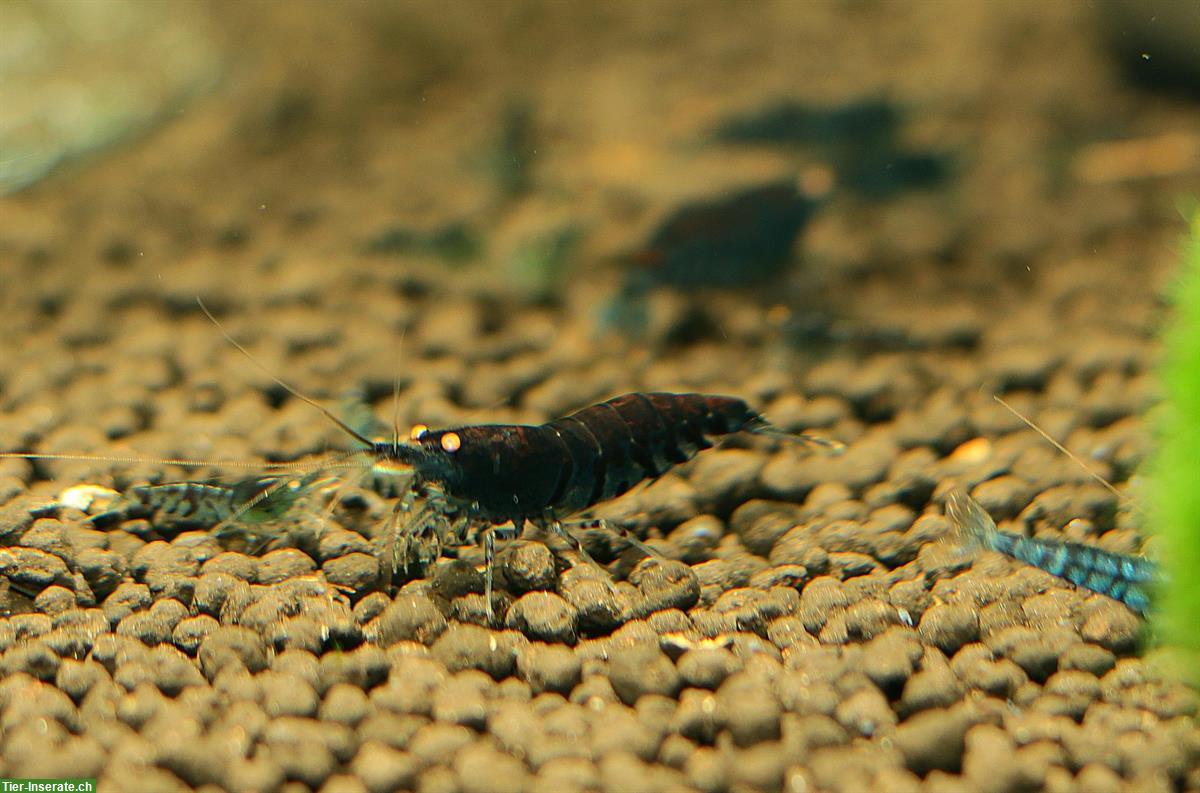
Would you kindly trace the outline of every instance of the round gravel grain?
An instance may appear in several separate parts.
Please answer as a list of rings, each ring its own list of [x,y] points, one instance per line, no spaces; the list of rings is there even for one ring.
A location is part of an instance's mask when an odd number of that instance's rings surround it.
[[[119,584],[116,588],[102,603],[101,607],[113,626],[119,623],[122,618],[132,613],[146,608],[151,604],[152,600],[149,588],[144,584],[129,582]]]
[[[326,692],[319,707],[319,718],[323,721],[331,721],[353,727],[357,725],[369,714],[371,707],[367,694],[360,687],[345,683],[337,683]]]
[[[336,527],[331,527],[321,533],[317,548],[317,558],[323,563],[334,559],[352,554],[359,554],[372,555],[373,551],[369,540],[356,532]]]
[[[361,741],[372,741],[381,743],[395,749],[404,749],[418,729],[428,723],[428,718],[418,715],[393,713],[385,710],[374,709],[357,726],[355,733]]]
[[[7,623],[12,632],[12,641],[15,642],[47,634],[53,629],[54,623],[49,615],[37,613],[28,613],[24,614],[15,614],[8,618]]]
[[[418,595],[401,595],[376,618],[364,628],[364,633],[371,642],[385,648],[402,641],[415,641],[424,644],[433,644],[447,629],[446,618],[430,598]]]
[[[701,746],[687,758],[683,769],[687,783],[703,793],[720,793],[728,789],[729,783],[728,763],[723,755],[715,749]]]
[[[515,653],[511,643],[500,641],[497,634],[475,625],[453,625],[432,645],[432,655],[452,673],[468,669],[478,669],[487,673],[495,680],[500,680],[512,673],[515,667]]]
[[[371,793],[389,793],[394,790],[413,789],[419,770],[418,762],[412,755],[377,741],[368,740],[363,742],[350,765],[351,772],[362,781]]]
[[[658,761],[670,767],[681,771],[686,768],[688,760],[697,749],[696,744],[679,734],[667,734],[659,750]]]
[[[362,781],[355,777],[347,774],[334,774],[327,779],[320,789],[320,793],[367,793],[367,787]]]
[[[902,712],[908,714],[926,710],[934,711],[947,707],[960,699],[963,693],[963,687],[944,657],[937,650],[927,649],[921,662],[921,669],[910,677],[904,685],[900,703]]]
[[[43,640],[35,640],[13,647],[0,658],[0,674],[7,675],[22,673],[46,682],[52,682],[56,676],[62,661],[46,644]]]
[[[730,530],[736,534],[745,548],[756,555],[766,557],[779,538],[801,522],[799,507],[792,503],[759,499],[752,499],[743,503],[735,509],[730,518]]]
[[[296,675],[266,670],[256,676],[261,692],[261,706],[270,719],[285,716],[309,717],[316,714],[319,702],[316,692],[308,681]]]
[[[164,735],[156,736],[154,760],[157,765],[169,771],[193,787],[214,784],[221,780],[222,770],[219,765],[213,762],[213,753],[208,741],[180,731],[171,731]]]
[[[246,581],[226,572],[208,572],[197,579],[193,595],[193,604],[198,612],[215,617],[221,616],[228,600],[248,602],[250,597],[250,589]]]
[[[882,692],[873,686],[865,686],[857,690],[837,705],[834,715],[838,723],[853,734],[870,737],[881,730],[894,726],[898,719]]]
[[[947,655],[954,655],[963,645],[978,641],[980,633],[978,611],[966,605],[943,603],[932,606],[922,614],[919,625],[919,629],[922,639],[929,644],[937,647]]]
[[[289,650],[302,650],[314,654],[322,653],[329,635],[328,627],[317,620],[307,616],[301,615],[276,622],[257,628],[257,632],[261,633],[271,648],[277,652],[283,652]]]
[[[298,549],[292,548],[283,548],[266,553],[258,561],[257,579],[259,583],[266,585],[275,584],[310,574],[318,568],[312,558]]]
[[[408,657],[394,660],[387,684],[373,689],[370,694],[370,699],[373,704],[398,713],[425,716],[432,715],[433,693],[449,673],[442,663],[431,658]]]
[[[75,564],[85,578],[96,597],[102,601],[112,593],[125,577],[127,570],[125,559],[116,552],[101,548],[87,548],[80,551],[75,558]]]
[[[138,550],[131,559],[130,568],[134,575],[149,584],[149,577],[188,578],[196,576],[201,568],[197,558],[189,549],[170,545],[162,541],[155,541],[147,544]]]
[[[167,615],[161,612],[157,613],[146,611],[130,614],[122,619],[118,624],[115,631],[118,635],[132,637],[149,646],[154,646],[171,640],[173,628]]]
[[[460,752],[475,741],[475,734],[469,729],[463,726],[433,722],[418,729],[409,741],[408,749],[423,766],[427,767],[450,761]]]
[[[253,674],[267,668],[267,654],[265,644],[259,635],[245,627],[222,625],[205,638],[199,648],[198,657],[205,677],[211,681],[215,679],[218,672],[227,665],[233,663],[240,664]]]
[[[267,744],[267,755],[271,761],[279,766],[286,778],[301,783],[311,789],[319,788],[337,767],[337,761],[333,754],[327,747],[315,742],[282,742]]]
[[[354,756],[358,746],[358,740],[353,731],[343,725],[327,722],[321,722],[311,718],[281,717],[267,722],[262,739],[270,746],[288,745],[320,745],[328,749],[333,755],[337,763],[347,762]]]
[[[263,793],[280,789],[284,783],[286,777],[282,768],[270,758],[269,753],[261,752],[250,758],[232,758],[224,769],[223,780],[224,787],[231,790],[259,792]]]
[[[207,614],[202,614],[181,620],[172,631],[171,640],[176,647],[190,655],[195,655],[204,639],[214,631],[219,625],[217,620]]]
[[[920,642],[908,632],[903,629],[893,629],[874,638],[863,647],[862,670],[882,691],[899,693],[908,679],[913,674],[917,661],[921,658],[922,650]]]
[[[277,653],[271,660],[270,669],[275,672],[295,675],[303,679],[315,689],[319,685],[320,671],[320,659],[311,652],[293,649]]]
[[[532,642],[520,651],[517,657],[517,671],[528,684],[533,693],[538,694],[548,691],[557,693],[567,696],[579,684],[582,674],[582,665],[579,656],[572,650],[560,644],[547,644]]]
[[[597,708],[602,708],[608,704],[613,704],[621,702],[608,677],[597,674],[590,674],[585,673],[583,679],[572,691],[568,700],[573,704]]]
[[[1097,596],[1089,600],[1086,619],[1080,630],[1080,635],[1084,641],[1095,644],[1118,655],[1130,653],[1136,648],[1141,634],[1142,626],[1140,620],[1127,607],[1101,596]]]
[[[665,609],[677,609],[686,610],[697,603],[699,596],[699,582],[688,566],[674,560],[651,558],[642,562],[630,573],[629,582],[638,587],[643,599],[643,608],[642,615]]]
[[[249,583],[257,583],[259,562],[257,558],[240,553],[229,551],[218,554],[206,560],[201,567],[201,578],[214,574],[227,575]]]
[[[490,678],[474,670],[468,670],[444,681],[434,693],[433,716],[436,722],[462,725],[481,732],[486,725],[488,714],[487,694],[492,686]]]
[[[735,788],[760,791],[781,789],[788,760],[787,754],[782,744],[776,740],[757,744],[737,751],[729,764],[730,772]]]
[[[726,648],[702,648],[689,650],[676,661],[678,672],[686,685],[716,691],[728,677],[742,669],[742,661]]]
[[[1007,654],[1010,659],[1025,671],[1028,676],[1033,680],[1040,683],[1045,681],[1058,667],[1058,662],[1061,649],[1040,635],[1015,644]]]
[[[153,671],[152,682],[167,696],[176,697],[187,687],[204,685],[205,681],[203,676],[192,660],[177,649],[169,645],[162,645],[154,648],[146,656],[147,663]]]
[[[162,599],[173,599],[185,603],[191,603],[194,597],[194,592],[197,581],[195,577],[174,575],[160,570],[152,570],[146,574],[143,579],[149,588],[152,596],[155,600]]]
[[[1063,653],[1059,660],[1059,669],[1064,670],[1080,670],[1088,672],[1097,677],[1101,677],[1108,673],[1116,665],[1116,657],[1112,651],[1095,644],[1082,643],[1071,646]]]
[[[373,592],[361,598],[354,605],[352,611],[355,621],[360,625],[364,627],[383,612],[392,601],[387,595],[381,592]]]
[[[592,749],[594,756],[603,758],[607,755],[629,753],[642,761],[649,762],[656,758],[663,737],[638,719],[637,713],[633,709],[619,706],[606,710],[603,718],[590,718],[592,738]]]
[[[517,542],[505,549],[497,558],[497,565],[502,569],[511,591],[519,595],[529,592],[554,589],[557,578],[557,572],[554,555],[547,546],[539,542]]]
[[[903,624],[901,616],[895,607],[883,600],[872,598],[853,603],[843,612],[847,634],[854,641],[869,640],[882,634],[892,627]]]
[[[595,765],[588,759],[573,757],[562,757],[548,760],[539,766],[537,775],[530,785],[531,793],[570,793],[594,790],[599,789],[599,772]]]
[[[611,582],[603,571],[595,570],[589,565],[578,565],[564,573],[560,579],[559,588],[560,594],[577,611],[576,624],[578,632],[589,635],[609,633],[621,624],[623,611]]]
[[[826,623],[830,615],[843,609],[852,602],[843,585],[838,579],[827,576],[821,576],[809,582],[802,592],[798,615],[803,622],[805,629],[812,634],[818,634]]]
[[[107,670],[95,660],[82,660],[64,659],[60,664],[56,673],[55,682],[56,686],[69,696],[78,706],[90,690],[101,681],[111,679]]]
[[[463,793],[520,793],[528,786],[529,774],[524,765],[516,758],[481,742],[467,747],[454,757],[453,766],[461,783]]]
[[[776,740],[780,735],[781,708],[769,687],[742,672],[727,679],[716,693],[717,718],[728,730],[735,744],[740,747],[748,747],[766,741]]]
[[[633,705],[642,695],[657,694],[672,697],[678,692],[682,682],[674,665],[658,646],[646,644],[612,650],[609,662],[609,679],[618,696],[628,705]]]
[[[907,767],[915,773],[923,775],[935,770],[957,773],[961,770],[966,731],[970,725],[968,718],[960,710],[945,711],[925,711],[911,717],[897,727],[893,740],[903,755]]]
[[[965,735],[962,763],[962,777],[980,790],[1004,793],[1041,787],[1040,780],[1027,780],[1023,778],[1020,767],[1016,761],[1016,746],[1011,736],[1000,727],[989,724],[980,724],[970,728]]]
[[[518,631],[533,640],[571,645],[575,645],[578,614],[573,606],[555,592],[530,591],[520,597],[509,609],[505,619],[506,627]]]
[[[724,524],[717,516],[704,514],[689,519],[678,526],[668,534],[665,553],[687,564],[692,565],[708,560],[711,556],[725,530]]]
[[[327,581],[334,586],[343,587],[355,593],[368,593],[378,586],[380,574],[380,565],[378,559],[372,554],[361,552],[354,552],[327,560],[322,564],[321,569]]]
[[[317,675],[317,691],[322,694],[339,683],[354,685],[365,690],[370,690],[386,681],[389,674],[389,663],[386,653],[374,645],[362,645],[349,652],[334,652],[326,653],[320,657]]]
[[[472,594],[483,594],[485,585],[483,572],[462,559],[442,559],[435,564],[429,577],[432,582],[433,588],[441,597],[450,600]]]

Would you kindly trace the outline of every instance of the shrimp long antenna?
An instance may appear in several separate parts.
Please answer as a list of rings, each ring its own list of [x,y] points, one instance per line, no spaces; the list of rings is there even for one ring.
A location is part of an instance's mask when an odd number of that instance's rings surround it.
[[[1126,497],[1120,491],[1101,475],[1092,469],[1081,459],[1030,419],[1024,415],[998,395],[993,395],[994,399],[1019,419],[1079,466],[1082,470],[1112,493],[1120,500],[1125,501]]]
[[[281,387],[290,394],[318,410],[344,431],[362,443],[370,447],[374,446],[373,441],[351,427],[345,422],[339,418],[330,410],[313,399],[305,395],[278,377],[252,355],[248,350],[229,334],[204,303],[200,297],[196,295],[196,302],[207,317],[217,328],[227,341],[239,351],[252,363]]]
[[[124,464],[174,465],[184,467],[198,467],[264,469],[263,462],[239,460],[207,460],[164,458],[149,458],[134,456],[43,453],[2,452],[0,459],[53,460],[87,462],[106,462]],[[265,467],[280,470],[287,470],[294,467],[299,467],[299,463],[268,463]]]
[[[393,444],[397,447],[400,443],[400,366],[402,360],[402,353],[407,327],[401,329],[399,341],[397,345],[397,366],[393,382]]]

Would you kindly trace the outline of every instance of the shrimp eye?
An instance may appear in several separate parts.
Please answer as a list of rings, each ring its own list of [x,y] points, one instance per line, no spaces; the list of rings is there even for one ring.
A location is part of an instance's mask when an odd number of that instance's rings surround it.
[[[441,436],[441,445],[444,451],[451,453],[460,449],[461,445],[461,438],[457,433],[449,432]]]
[[[414,424],[410,431],[410,439],[414,441],[419,441],[429,432],[429,426],[422,424]]]

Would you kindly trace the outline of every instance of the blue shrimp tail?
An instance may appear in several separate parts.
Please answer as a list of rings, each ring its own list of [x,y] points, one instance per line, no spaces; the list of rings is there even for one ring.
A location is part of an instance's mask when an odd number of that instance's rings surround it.
[[[998,552],[1038,568],[1072,583],[1122,602],[1132,610],[1144,616],[1151,606],[1151,588],[1161,577],[1157,565],[1146,558],[1110,552],[1082,543],[1026,537],[999,531],[993,519],[977,502],[964,492],[956,490],[949,495],[946,513],[955,531],[966,544]]]

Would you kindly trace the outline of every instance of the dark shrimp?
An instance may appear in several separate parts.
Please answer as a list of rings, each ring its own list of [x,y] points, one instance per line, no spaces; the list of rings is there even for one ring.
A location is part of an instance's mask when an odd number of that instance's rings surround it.
[[[563,519],[624,493],[642,481],[652,480],[711,446],[711,438],[739,432],[778,431],[739,398],[701,394],[629,393],[540,425],[471,425],[433,431],[418,424],[408,442],[387,441],[372,444],[369,454],[378,462],[412,467],[411,493],[397,508],[395,524],[420,492],[427,496],[426,506],[398,528],[393,547],[393,571],[407,562],[408,543],[422,538],[436,546],[481,526],[485,551],[485,595],[490,616],[495,538],[509,539],[519,536],[526,521],[554,532],[587,558],[580,543],[563,525]],[[614,530],[644,552],[652,551],[620,528]]]
[[[374,444],[372,451],[378,460],[412,466],[418,484],[435,483],[451,500],[470,506],[478,520],[495,523],[549,516],[561,518],[622,494],[641,481],[657,477],[712,445],[708,437],[768,427],[767,422],[738,398],[694,394],[634,393],[620,396],[542,425],[473,425],[433,431],[418,425],[410,443],[385,442]]]
[[[473,528],[481,533],[485,552],[485,600],[489,620],[493,619],[492,592],[495,540],[519,537],[526,521],[556,533],[590,561],[579,540],[563,526],[563,519],[601,502],[623,494],[638,483],[654,479],[712,445],[710,438],[741,432],[768,432],[838,448],[836,442],[780,431],[739,398],[703,394],[629,393],[541,425],[470,425],[434,431],[418,424],[408,440],[374,441],[270,372],[227,332],[198,298],[199,306],[229,342],[286,391],[316,409],[367,448],[357,453],[382,466],[400,465],[411,470],[409,487],[388,521],[393,574],[413,560],[423,564],[437,557],[443,544],[463,544]],[[647,554],[654,552],[620,527],[609,527]],[[418,496],[426,497],[421,510],[412,511]],[[417,559],[409,551],[415,541]]]

